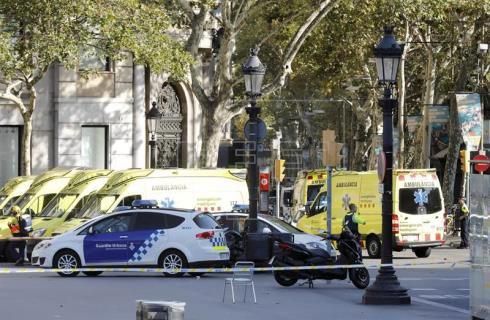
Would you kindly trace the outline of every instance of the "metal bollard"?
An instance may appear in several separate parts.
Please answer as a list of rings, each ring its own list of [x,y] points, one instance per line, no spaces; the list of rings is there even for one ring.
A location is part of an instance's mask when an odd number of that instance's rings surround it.
[[[184,316],[185,302],[165,301],[153,301],[137,300],[136,320],[183,320]]]

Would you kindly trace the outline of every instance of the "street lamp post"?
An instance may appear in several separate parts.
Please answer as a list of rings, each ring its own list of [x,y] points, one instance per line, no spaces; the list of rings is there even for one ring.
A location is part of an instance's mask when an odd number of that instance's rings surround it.
[[[393,88],[396,83],[397,70],[401,56],[404,48],[397,43],[394,36],[392,27],[385,27],[384,35],[380,42],[374,49],[379,82],[384,88],[384,93],[383,98],[379,101],[383,111],[383,151],[385,155],[386,165],[383,181],[382,208],[382,243],[381,266],[379,270],[376,279],[372,285],[366,289],[363,299],[363,304],[411,304],[411,299],[406,289],[401,286],[396,276],[394,267],[392,265],[393,261],[392,248],[393,241],[392,226],[393,197],[392,182],[393,176],[392,172],[393,160],[393,109],[397,107],[397,101],[393,94]]]
[[[156,129],[157,123],[161,115],[156,106],[156,102],[152,102],[152,107],[146,114],[146,118],[148,131],[149,135],[150,155],[150,168],[156,168]]]
[[[247,173],[247,181],[249,192],[249,232],[257,232],[258,191],[258,175],[257,148],[259,141],[259,126],[262,121],[258,116],[260,112],[260,107],[257,107],[256,99],[261,96],[261,88],[266,69],[257,56],[258,49],[252,49],[249,57],[244,65],[242,65],[242,70],[244,77],[246,93],[250,100],[250,106],[245,109],[249,116],[247,135],[247,143],[249,151],[249,155]]]

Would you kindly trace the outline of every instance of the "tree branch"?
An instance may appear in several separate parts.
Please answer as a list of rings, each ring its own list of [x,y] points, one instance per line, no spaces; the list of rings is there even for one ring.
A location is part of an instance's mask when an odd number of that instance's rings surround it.
[[[190,19],[192,19],[194,15],[194,13],[191,6],[189,5],[189,1],[185,0],[178,0],[184,12],[188,17]]]
[[[269,84],[263,90],[264,96],[284,86],[287,76],[292,73],[291,64],[307,37],[337,3],[335,0],[324,0],[319,6],[319,8],[312,12],[305,22],[298,30],[293,38],[289,43],[286,49],[286,53],[282,60],[283,69],[281,73]]]

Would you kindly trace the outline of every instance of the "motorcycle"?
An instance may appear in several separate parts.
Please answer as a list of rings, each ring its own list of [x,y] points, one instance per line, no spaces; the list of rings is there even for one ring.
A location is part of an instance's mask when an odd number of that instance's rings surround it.
[[[339,256],[329,254],[326,244],[320,243],[297,244],[279,239],[276,239],[280,251],[270,260],[273,267],[303,267],[314,266],[343,265],[355,265],[362,264],[362,251],[358,242],[350,230],[344,230],[340,236],[330,236],[325,239],[335,240],[337,244],[337,249],[340,253]],[[313,288],[313,280],[321,279],[328,280],[344,280],[348,277],[357,289],[365,289],[369,284],[370,280],[369,271],[364,267],[352,268],[338,267],[340,268],[326,269],[292,270],[274,271],[274,278],[278,284],[288,287],[296,284],[298,280],[307,280],[310,288]]]

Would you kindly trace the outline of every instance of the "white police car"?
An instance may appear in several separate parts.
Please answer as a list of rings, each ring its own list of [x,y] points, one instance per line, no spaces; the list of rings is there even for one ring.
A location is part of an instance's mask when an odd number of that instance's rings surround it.
[[[209,267],[226,265],[230,255],[226,242],[223,230],[211,216],[190,210],[164,209],[139,205],[137,208],[100,216],[73,230],[37,244],[32,253],[32,264],[46,268],[55,268],[64,269],[60,276],[76,276],[78,272],[69,270],[74,268],[87,267],[138,267],[147,266],[174,269],[193,267]],[[102,271],[85,271],[86,276],[98,276]],[[170,272],[166,275],[181,276],[183,272]]]

